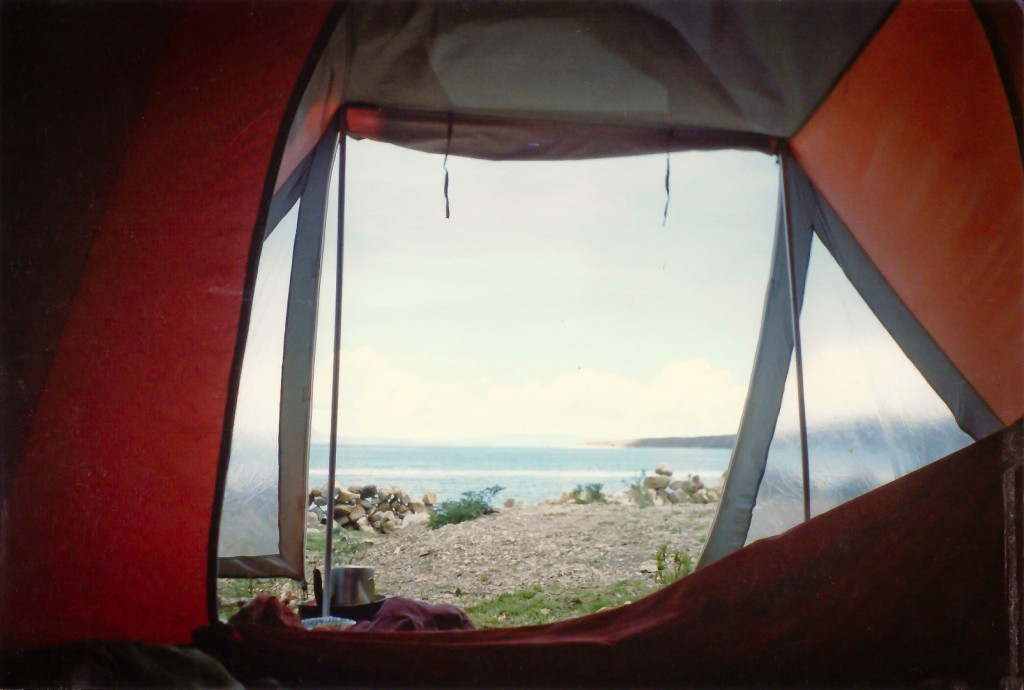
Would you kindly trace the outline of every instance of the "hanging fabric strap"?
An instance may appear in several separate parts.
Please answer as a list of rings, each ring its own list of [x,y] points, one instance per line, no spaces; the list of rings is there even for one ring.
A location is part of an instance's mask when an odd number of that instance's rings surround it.
[[[449,111],[447,121],[447,132],[446,147],[443,165],[445,174],[444,177],[445,216],[446,220],[450,218],[449,183],[449,172],[447,166],[447,162],[451,147],[453,120],[453,115]]]
[[[663,217],[662,228],[666,225],[670,199],[670,156],[672,140],[673,130],[670,129],[667,134],[666,147],[666,162],[665,185],[666,198],[663,213]]]

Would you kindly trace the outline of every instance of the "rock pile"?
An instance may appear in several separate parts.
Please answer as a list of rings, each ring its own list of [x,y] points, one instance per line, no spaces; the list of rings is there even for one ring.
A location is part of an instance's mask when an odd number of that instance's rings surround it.
[[[686,479],[673,479],[673,468],[663,463],[655,467],[655,473],[651,475],[642,472],[641,479],[633,483],[627,488],[613,494],[604,494],[603,501],[620,504],[657,505],[674,505],[684,503],[708,504],[719,501],[722,489],[722,480],[711,487],[706,486],[698,475],[688,475]],[[543,503],[556,505],[570,503],[589,502],[581,497],[579,490],[563,493],[558,499],[548,499]]]
[[[716,484],[714,488],[708,487],[703,483],[699,475],[691,475],[684,479],[673,479],[673,469],[666,464],[659,464],[655,470],[655,474],[643,477],[643,489],[651,493],[647,494],[656,502],[675,504],[686,502],[706,504],[719,501],[721,491],[721,484]]]
[[[362,531],[387,534],[414,523],[428,520],[432,508],[437,499],[436,494],[428,492],[420,499],[413,499],[398,487],[386,487],[351,485],[347,489],[336,487],[333,520],[339,526]],[[328,499],[326,487],[311,490],[308,498],[307,529],[314,529],[327,524]]]

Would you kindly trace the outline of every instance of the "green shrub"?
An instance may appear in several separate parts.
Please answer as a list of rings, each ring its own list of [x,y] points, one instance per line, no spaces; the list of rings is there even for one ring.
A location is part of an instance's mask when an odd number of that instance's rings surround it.
[[[579,504],[606,503],[606,499],[603,493],[603,484],[599,483],[592,483],[584,486],[578,485],[570,492],[574,503]]]
[[[481,490],[464,492],[461,499],[445,501],[436,506],[428,522],[428,526],[435,529],[449,524],[456,524],[477,518],[483,515],[496,512],[489,502],[505,488],[496,485]]]
[[[641,508],[654,506],[654,500],[651,494],[645,486],[646,472],[642,469],[637,478],[627,486],[627,491],[632,501]]]
[[[692,558],[687,554],[676,549],[669,553],[667,545],[662,545],[655,551],[655,561],[657,569],[656,580],[663,584],[669,584],[676,581],[689,574],[693,571]]]

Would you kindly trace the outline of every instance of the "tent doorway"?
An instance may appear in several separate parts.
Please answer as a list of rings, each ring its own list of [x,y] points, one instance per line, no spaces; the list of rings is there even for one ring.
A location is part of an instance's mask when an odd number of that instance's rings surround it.
[[[680,484],[697,474],[710,490],[720,485],[746,393],[771,256],[778,173],[773,158],[753,152],[679,153],[576,162],[491,162],[421,153],[370,141],[349,141],[346,148],[345,245],[337,486],[397,487],[414,499],[435,493],[437,504],[496,484],[504,487],[494,506],[576,502],[565,494],[597,486],[603,503],[667,464]],[[335,236],[329,222],[323,245],[309,439],[308,488],[316,491],[325,483],[330,417]],[[684,524],[683,512],[698,513],[699,528],[648,529],[629,564],[615,564],[616,578],[656,585],[659,547],[672,568],[672,554],[696,564],[716,503],[679,493],[682,503],[673,521]],[[335,545],[341,562],[395,550],[375,543],[369,551],[356,530],[345,530]],[[304,577],[322,560],[323,526],[310,526]],[[528,562],[512,586],[519,591],[535,586]],[[226,586],[225,598],[242,598],[251,590],[250,584]],[[494,574],[480,572],[460,603],[485,584]],[[280,371],[268,370],[268,385],[254,389],[273,395]],[[653,446],[627,447],[632,440],[676,438]],[[444,169],[448,169],[450,218],[445,218]],[[377,578],[383,588],[407,587],[409,577],[389,587],[387,571]],[[596,569],[602,582],[613,576],[608,563]],[[328,196],[327,219],[338,213],[335,198]],[[433,595],[450,600],[455,586]],[[299,596],[296,584],[281,590]]]

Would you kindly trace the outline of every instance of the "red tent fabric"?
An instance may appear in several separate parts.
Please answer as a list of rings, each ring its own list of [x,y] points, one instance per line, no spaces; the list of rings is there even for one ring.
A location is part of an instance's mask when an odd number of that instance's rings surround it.
[[[821,684],[847,682],[914,683],[931,678],[969,678],[994,683],[1001,677],[1009,653],[1005,632],[1008,622],[1003,582],[1003,509],[998,500],[1006,476],[1024,463],[1019,453],[1010,468],[1003,463],[1006,450],[1022,448],[1021,424],[835,509],[776,538],[761,540],[631,605],[577,619],[526,628],[434,633],[312,633],[281,628],[243,626],[205,638],[234,674],[277,678],[289,686],[363,685],[620,686],[625,683],[661,686]]]
[[[0,645],[32,645],[88,638],[123,638],[159,643],[188,642],[192,630],[208,621],[209,543],[225,417],[253,237],[284,143],[277,138],[303,65],[330,8],[313,1],[306,4],[195,3],[186,9],[155,71],[148,98],[131,135],[32,424],[5,514]],[[65,506],[57,511],[39,498],[57,491]]]

